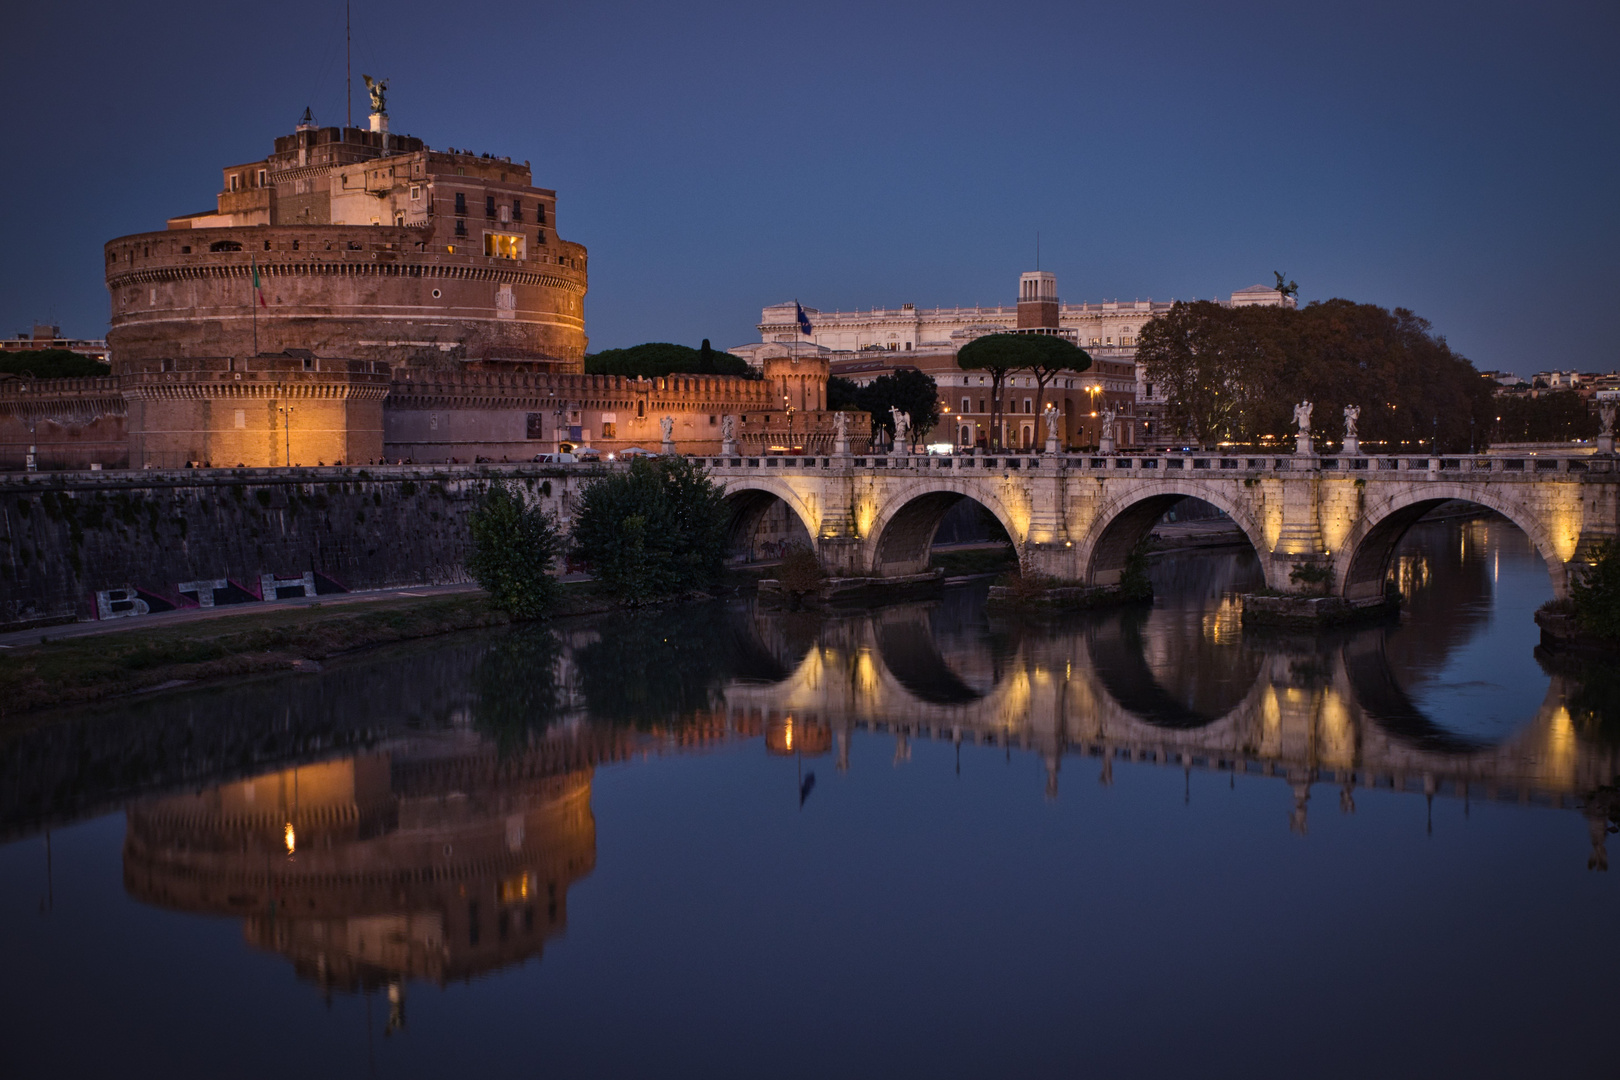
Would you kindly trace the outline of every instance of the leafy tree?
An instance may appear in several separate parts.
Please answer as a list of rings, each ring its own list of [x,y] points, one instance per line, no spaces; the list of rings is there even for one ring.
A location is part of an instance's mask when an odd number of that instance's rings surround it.
[[[1281,310],[1260,308],[1227,308],[1210,301],[1174,304],[1170,311],[1146,323],[1138,336],[1137,361],[1144,369],[1144,379],[1159,386],[1166,399],[1166,417],[1191,440],[1206,448],[1223,439],[1243,438],[1251,435],[1248,411],[1256,396],[1276,390],[1268,376],[1277,365],[1267,351],[1266,335],[1255,333],[1255,320],[1247,312]]]
[[[1412,452],[1434,446],[1444,452],[1463,452],[1485,440],[1492,415],[1491,384],[1414,313],[1335,299],[1296,309],[1262,306],[1227,308],[1211,302],[1180,303],[1147,324],[1141,332],[1137,357],[1146,378],[1165,391],[1168,417],[1188,438],[1207,446],[1222,440],[1253,443],[1267,436],[1284,443],[1292,429],[1292,404],[1304,399],[1315,403],[1315,434],[1327,444],[1337,435],[1344,405],[1361,407],[1359,436],[1365,446]]]
[[[678,457],[634,460],[627,470],[599,479],[585,489],[573,526],[574,552],[588,562],[596,579],[609,591],[631,605],[657,601],[708,586],[717,578],[722,567],[727,510],[721,490],[697,465]]]
[[[518,620],[542,617],[556,601],[557,581],[548,571],[561,546],[555,522],[537,507],[526,506],[521,495],[502,484],[494,484],[471,516],[472,551],[467,562],[468,573],[488,592],[495,606]]]
[[[874,433],[880,429],[894,436],[894,422],[890,407],[896,407],[910,417],[913,432],[919,437],[924,436],[936,426],[940,415],[937,385],[933,378],[913,368],[901,368],[875,379],[869,384],[857,389],[857,406],[870,414]]]
[[[1590,567],[1572,583],[1571,590],[1577,623],[1583,630],[1610,641],[1620,642],[1620,543],[1609,541],[1595,546]]]
[[[714,351],[705,338],[700,349],[669,343],[649,343],[622,349],[607,350],[586,357],[584,363],[585,373],[647,378],[661,377],[671,374],[715,374],[757,379],[764,377],[743,359],[727,353]]]
[[[108,375],[111,370],[110,366],[83,354],[64,349],[40,349],[0,356],[0,373],[37,378],[99,377]]]
[[[993,448],[1000,449],[1003,412],[1003,390],[1006,376],[1013,371],[1028,370],[1035,374],[1040,389],[1061,371],[1084,371],[1090,366],[1090,356],[1064,339],[1052,336],[1004,333],[984,336],[971,341],[957,353],[957,363],[962,370],[987,371],[991,377],[991,439]]]
[[[1574,391],[1543,392],[1534,398],[1529,395],[1505,395],[1495,399],[1495,414],[1493,418],[1492,440],[1496,442],[1562,442],[1594,437],[1600,429],[1599,421],[1580,394]]]
[[[828,381],[826,391],[828,411],[855,411],[864,409],[859,400],[861,387],[852,380],[838,376],[831,376]]]

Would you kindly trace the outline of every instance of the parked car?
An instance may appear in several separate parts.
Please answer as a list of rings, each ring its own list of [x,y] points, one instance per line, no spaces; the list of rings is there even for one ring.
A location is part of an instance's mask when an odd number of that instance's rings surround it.
[[[572,453],[542,453],[534,456],[533,461],[537,463],[558,464],[568,464],[577,463],[580,459]]]
[[[587,447],[581,447],[576,449],[575,455],[577,460],[581,462],[598,462],[602,459],[600,452],[593,448]]]

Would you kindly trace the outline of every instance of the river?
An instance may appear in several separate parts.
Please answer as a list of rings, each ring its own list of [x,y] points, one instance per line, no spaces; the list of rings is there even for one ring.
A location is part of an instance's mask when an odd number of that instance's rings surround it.
[[[1394,575],[1407,600],[1399,623],[1320,634],[1244,633],[1233,594],[1261,583],[1253,552],[1176,553],[1154,563],[1155,605],[1044,624],[986,613],[983,583],[951,588],[938,600],[841,615],[765,613],[739,601],[428,642],[352,657],[321,672],[159,694],[58,718],[0,742],[0,1074],[15,1077],[159,1073],[171,1076],[626,1076],[1613,1075],[1619,921],[1600,790],[1620,774],[1620,743],[1582,702],[1580,685],[1538,663],[1533,610],[1551,595],[1545,566],[1522,534],[1499,518],[1420,523],[1402,545]]]

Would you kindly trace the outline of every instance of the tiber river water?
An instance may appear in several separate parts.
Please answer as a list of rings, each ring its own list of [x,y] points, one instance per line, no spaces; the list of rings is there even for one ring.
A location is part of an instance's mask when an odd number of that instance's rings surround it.
[[[1409,601],[1400,625],[1318,636],[1243,634],[1229,595],[1258,581],[1252,552],[1180,555],[1157,564],[1155,607],[1042,627],[986,616],[982,585],[949,589],[942,600],[826,619],[724,604],[513,633],[443,639],[242,686],[169,693],[71,717],[0,744],[0,1076],[894,1076],[1245,1075],[1325,1076],[1614,1075],[1620,1064],[1612,1029],[1620,996],[1620,875],[1599,872],[1605,823],[1584,797],[1616,777],[1618,753],[1570,697],[1580,688],[1538,666],[1532,612],[1550,593],[1546,570],[1521,533],[1500,520],[1420,524],[1402,549],[1397,575]]]

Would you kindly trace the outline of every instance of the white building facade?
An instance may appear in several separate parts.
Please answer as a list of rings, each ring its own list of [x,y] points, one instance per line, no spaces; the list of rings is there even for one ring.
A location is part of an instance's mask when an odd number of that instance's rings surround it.
[[[824,354],[834,363],[834,374],[841,374],[839,361],[878,360],[870,378],[892,365],[916,366],[937,378],[943,400],[955,400],[967,386],[956,387],[953,379],[972,381],[973,375],[948,376],[940,357],[952,357],[964,344],[983,335],[1028,329],[1031,304],[1046,305],[1048,326],[1055,311],[1056,331],[1090,353],[1100,369],[1087,381],[1083,393],[1113,395],[1125,387],[1134,387],[1133,432],[1120,432],[1122,446],[1168,445],[1175,433],[1159,430],[1165,400],[1159,388],[1146,381],[1135,361],[1137,340],[1146,322],[1170,309],[1174,301],[1137,300],[1064,303],[1057,298],[1055,278],[1049,271],[1022,274],[1018,296],[1027,313],[1021,326],[1020,304],[920,309],[913,304],[842,312],[803,308],[812,330],[806,335],[797,322],[797,303],[765,306],[758,325],[761,341],[728,350],[760,369],[767,356]],[[1267,286],[1256,285],[1231,293],[1227,306],[1269,305],[1294,307],[1295,299]],[[1008,441],[1023,442],[1022,424],[1007,432]],[[958,442],[972,425],[958,423]],[[1075,424],[1065,424],[1066,431],[1079,431]],[[947,398],[947,385],[956,391]]]

